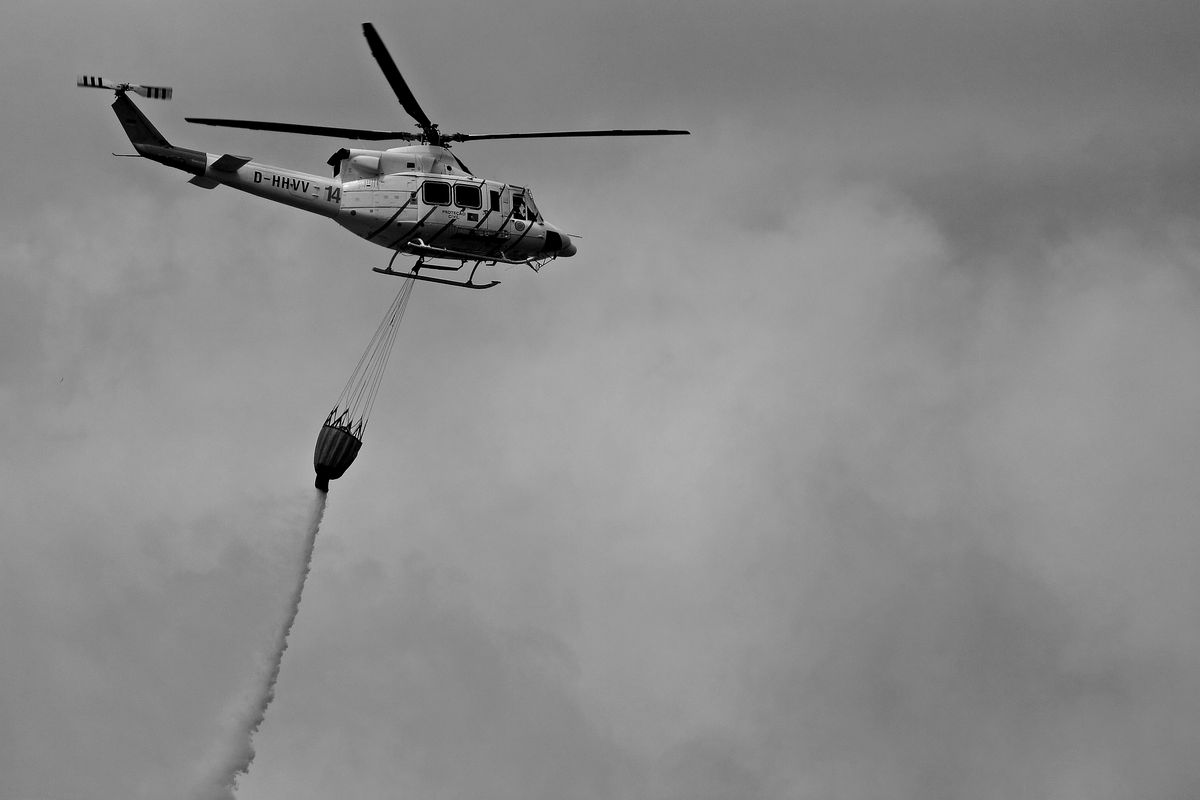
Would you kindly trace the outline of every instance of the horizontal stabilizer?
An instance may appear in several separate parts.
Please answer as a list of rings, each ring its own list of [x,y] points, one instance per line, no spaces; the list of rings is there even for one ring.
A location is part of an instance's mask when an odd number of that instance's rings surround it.
[[[250,158],[224,154],[211,165],[211,168],[219,172],[230,173],[235,173],[243,166],[251,161]]]
[[[222,184],[217,181],[208,177],[200,175],[196,175],[189,180],[189,183],[204,189],[212,189]]]

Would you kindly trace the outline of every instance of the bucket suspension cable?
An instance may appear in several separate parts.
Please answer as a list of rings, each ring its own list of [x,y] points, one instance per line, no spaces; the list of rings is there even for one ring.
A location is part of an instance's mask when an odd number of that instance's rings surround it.
[[[388,310],[350,377],[330,415],[329,422],[349,430],[360,438],[366,426],[396,338],[397,332],[413,290],[416,281],[406,280]]]
[[[362,443],[362,438],[402,319],[416,281],[411,279],[405,281],[364,352],[336,404],[327,417],[318,437],[314,454],[314,467],[316,474],[316,487],[322,491],[328,491],[329,481],[341,477],[356,457]]]

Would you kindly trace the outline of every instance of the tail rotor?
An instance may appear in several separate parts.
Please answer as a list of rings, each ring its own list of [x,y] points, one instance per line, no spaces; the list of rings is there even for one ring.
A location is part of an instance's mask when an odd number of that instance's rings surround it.
[[[119,95],[131,91],[140,96],[152,99],[171,100],[173,93],[172,87],[146,85],[126,83],[112,83],[98,76],[80,75],[77,80],[77,87],[96,88],[110,90]]]

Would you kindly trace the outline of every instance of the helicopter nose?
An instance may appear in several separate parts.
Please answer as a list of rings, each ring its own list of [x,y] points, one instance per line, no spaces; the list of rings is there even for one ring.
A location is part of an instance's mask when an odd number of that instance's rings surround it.
[[[570,236],[564,233],[565,234],[560,234],[563,242],[562,247],[559,252],[559,256],[569,257],[575,255],[577,252],[577,247],[571,239]]]
[[[543,252],[556,256],[569,257],[577,253],[577,248],[568,235],[548,225],[547,224],[546,239],[543,248]]]

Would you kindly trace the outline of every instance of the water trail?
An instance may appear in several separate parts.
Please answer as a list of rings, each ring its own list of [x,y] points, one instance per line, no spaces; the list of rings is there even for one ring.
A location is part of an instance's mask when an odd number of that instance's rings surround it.
[[[309,572],[317,535],[326,506],[327,494],[318,491],[313,503],[295,585],[287,607],[286,614],[259,680],[251,692],[230,736],[230,749],[219,762],[214,773],[209,780],[203,782],[196,800],[234,800],[238,780],[241,775],[247,774],[255,756],[253,738],[264,721],[267,710],[273,699],[289,635],[297,617],[304,587]]]

